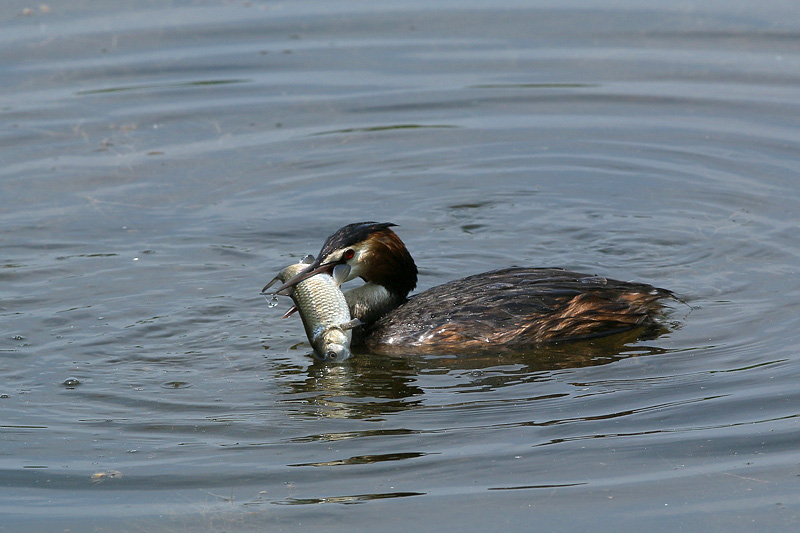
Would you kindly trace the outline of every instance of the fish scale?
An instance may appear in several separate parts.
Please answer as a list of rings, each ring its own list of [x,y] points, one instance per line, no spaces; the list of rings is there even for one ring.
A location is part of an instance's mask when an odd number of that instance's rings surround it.
[[[299,283],[292,288],[291,296],[300,314],[308,338],[317,355],[324,360],[344,360],[351,356],[349,348],[352,337],[351,329],[357,324],[352,321],[346,300],[336,281],[332,276],[325,274],[317,274]],[[302,263],[297,263],[284,268],[276,278],[284,283],[295,276],[309,265]]]

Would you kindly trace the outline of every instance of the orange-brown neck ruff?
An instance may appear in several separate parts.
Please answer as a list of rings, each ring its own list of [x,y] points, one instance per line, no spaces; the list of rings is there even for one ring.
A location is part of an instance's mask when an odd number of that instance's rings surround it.
[[[413,259],[402,241],[391,229],[383,228],[369,234],[364,244],[361,260],[364,265],[364,272],[362,276],[366,281],[384,286],[391,293],[405,299],[409,292],[415,288],[417,281],[417,275],[418,271]]]

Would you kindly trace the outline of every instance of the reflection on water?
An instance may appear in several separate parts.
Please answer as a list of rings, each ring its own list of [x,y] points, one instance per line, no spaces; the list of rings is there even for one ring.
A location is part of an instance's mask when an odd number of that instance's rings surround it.
[[[420,405],[424,391],[415,384],[414,372],[408,361],[401,358],[371,359],[356,356],[340,364],[332,365],[316,361],[308,368],[306,380],[301,383],[294,382],[286,393],[294,396],[299,394],[308,405],[316,407],[312,410],[304,412],[304,416],[342,418],[369,418],[407,409]]]
[[[307,370],[307,378],[301,382],[293,381],[284,394],[297,399],[283,400],[289,403],[301,402],[314,408],[300,412],[301,416],[315,417],[368,419],[422,406],[425,390],[417,384],[419,374],[454,373],[464,370],[469,377],[468,383],[458,383],[448,387],[454,392],[495,391],[508,386],[551,379],[550,371],[609,364],[626,358],[665,354],[668,350],[643,343],[656,338],[667,331],[666,327],[654,326],[590,340],[548,345],[527,352],[457,356],[373,356],[361,354],[335,365],[314,360]],[[296,374],[302,370],[299,366],[291,369],[291,374]]]

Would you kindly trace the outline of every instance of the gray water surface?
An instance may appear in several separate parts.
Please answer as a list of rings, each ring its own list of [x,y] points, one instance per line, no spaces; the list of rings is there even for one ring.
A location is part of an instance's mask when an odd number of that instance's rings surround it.
[[[383,530],[795,531],[800,521],[800,314],[800,158],[800,18],[794,2],[576,2],[564,8],[560,2],[296,2],[61,2],[45,6],[12,1],[0,15],[0,509],[0,531]],[[688,303],[671,305],[666,333],[653,339],[624,335],[508,357],[358,357],[339,366],[316,363],[297,317],[286,320],[257,293],[281,267],[319,249],[326,236],[347,222],[393,221],[421,269],[419,289],[505,265],[557,266],[668,287]]]

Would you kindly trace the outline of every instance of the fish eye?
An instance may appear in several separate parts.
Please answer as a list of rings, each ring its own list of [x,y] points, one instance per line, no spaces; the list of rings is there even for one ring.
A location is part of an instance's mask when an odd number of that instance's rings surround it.
[[[354,250],[352,249],[347,249],[343,254],[343,256],[342,256],[345,260],[349,260],[353,258],[355,254]]]
[[[337,353],[333,351],[330,351],[326,353],[326,359],[331,360],[335,360],[337,357]]]

